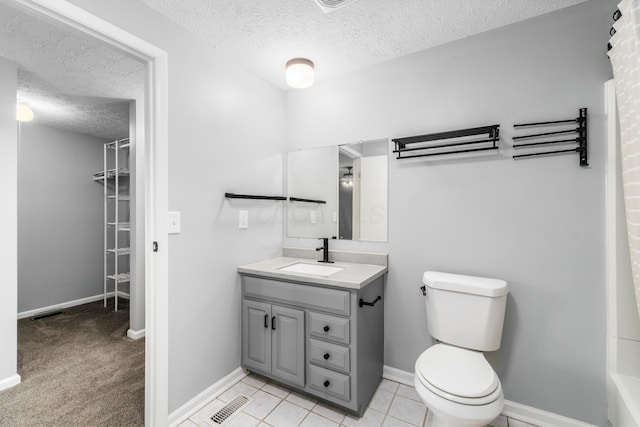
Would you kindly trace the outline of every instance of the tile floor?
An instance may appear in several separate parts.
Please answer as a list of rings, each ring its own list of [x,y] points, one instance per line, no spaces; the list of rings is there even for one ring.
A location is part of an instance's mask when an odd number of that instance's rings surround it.
[[[259,376],[252,374],[244,378],[194,414],[179,427],[217,427],[210,417],[240,393],[254,399],[227,422],[224,427],[349,427],[353,426],[370,427],[424,427],[427,410],[414,388],[409,386],[385,379],[381,381],[369,405],[362,418],[358,418],[344,411],[288,389]],[[530,424],[500,415],[490,426],[494,427],[536,427]]]

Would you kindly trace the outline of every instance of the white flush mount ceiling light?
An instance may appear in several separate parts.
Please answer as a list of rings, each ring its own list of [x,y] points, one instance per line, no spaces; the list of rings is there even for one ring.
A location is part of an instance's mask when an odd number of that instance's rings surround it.
[[[321,10],[325,13],[329,13],[350,3],[356,0],[315,0]]]
[[[304,58],[295,58],[288,61],[286,65],[286,81],[289,86],[295,88],[306,88],[312,85],[314,81],[314,65],[312,61]]]
[[[34,116],[34,114],[32,110],[28,105],[20,103],[19,102],[16,106],[16,119],[21,122],[28,122],[32,120]]]

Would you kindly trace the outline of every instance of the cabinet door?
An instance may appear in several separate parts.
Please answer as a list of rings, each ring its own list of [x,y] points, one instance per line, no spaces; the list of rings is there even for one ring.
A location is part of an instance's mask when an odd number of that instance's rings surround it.
[[[242,359],[243,367],[262,372],[266,374],[270,373],[271,365],[271,305],[264,303],[246,300],[243,300],[242,307]]]
[[[273,332],[272,339],[272,361],[271,372],[273,376],[293,384],[304,386],[304,311],[292,309],[273,305],[271,314],[272,316],[272,328]]]

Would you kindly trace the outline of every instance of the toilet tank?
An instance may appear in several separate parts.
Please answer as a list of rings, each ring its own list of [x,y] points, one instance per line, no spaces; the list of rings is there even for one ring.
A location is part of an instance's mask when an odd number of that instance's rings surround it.
[[[427,321],[430,335],[441,342],[469,349],[480,351],[493,351],[500,348],[508,288],[507,283],[502,280],[429,271],[423,274],[423,283],[425,284]]]

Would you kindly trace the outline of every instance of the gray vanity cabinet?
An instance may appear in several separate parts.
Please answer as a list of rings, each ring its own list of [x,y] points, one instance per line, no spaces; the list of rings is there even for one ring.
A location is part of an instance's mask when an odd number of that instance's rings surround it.
[[[300,386],[304,386],[304,311],[250,300],[243,300],[242,311],[242,326],[243,330],[242,339],[242,356],[243,364],[246,368],[272,375],[273,377],[286,382]]]
[[[342,407],[359,415],[363,414],[381,378],[383,362],[384,322],[384,305],[382,299],[374,305],[361,305],[359,301],[372,302],[383,295],[384,277],[379,277],[360,289],[354,289],[307,283],[241,274],[242,282],[242,367],[275,380],[294,389]]]

